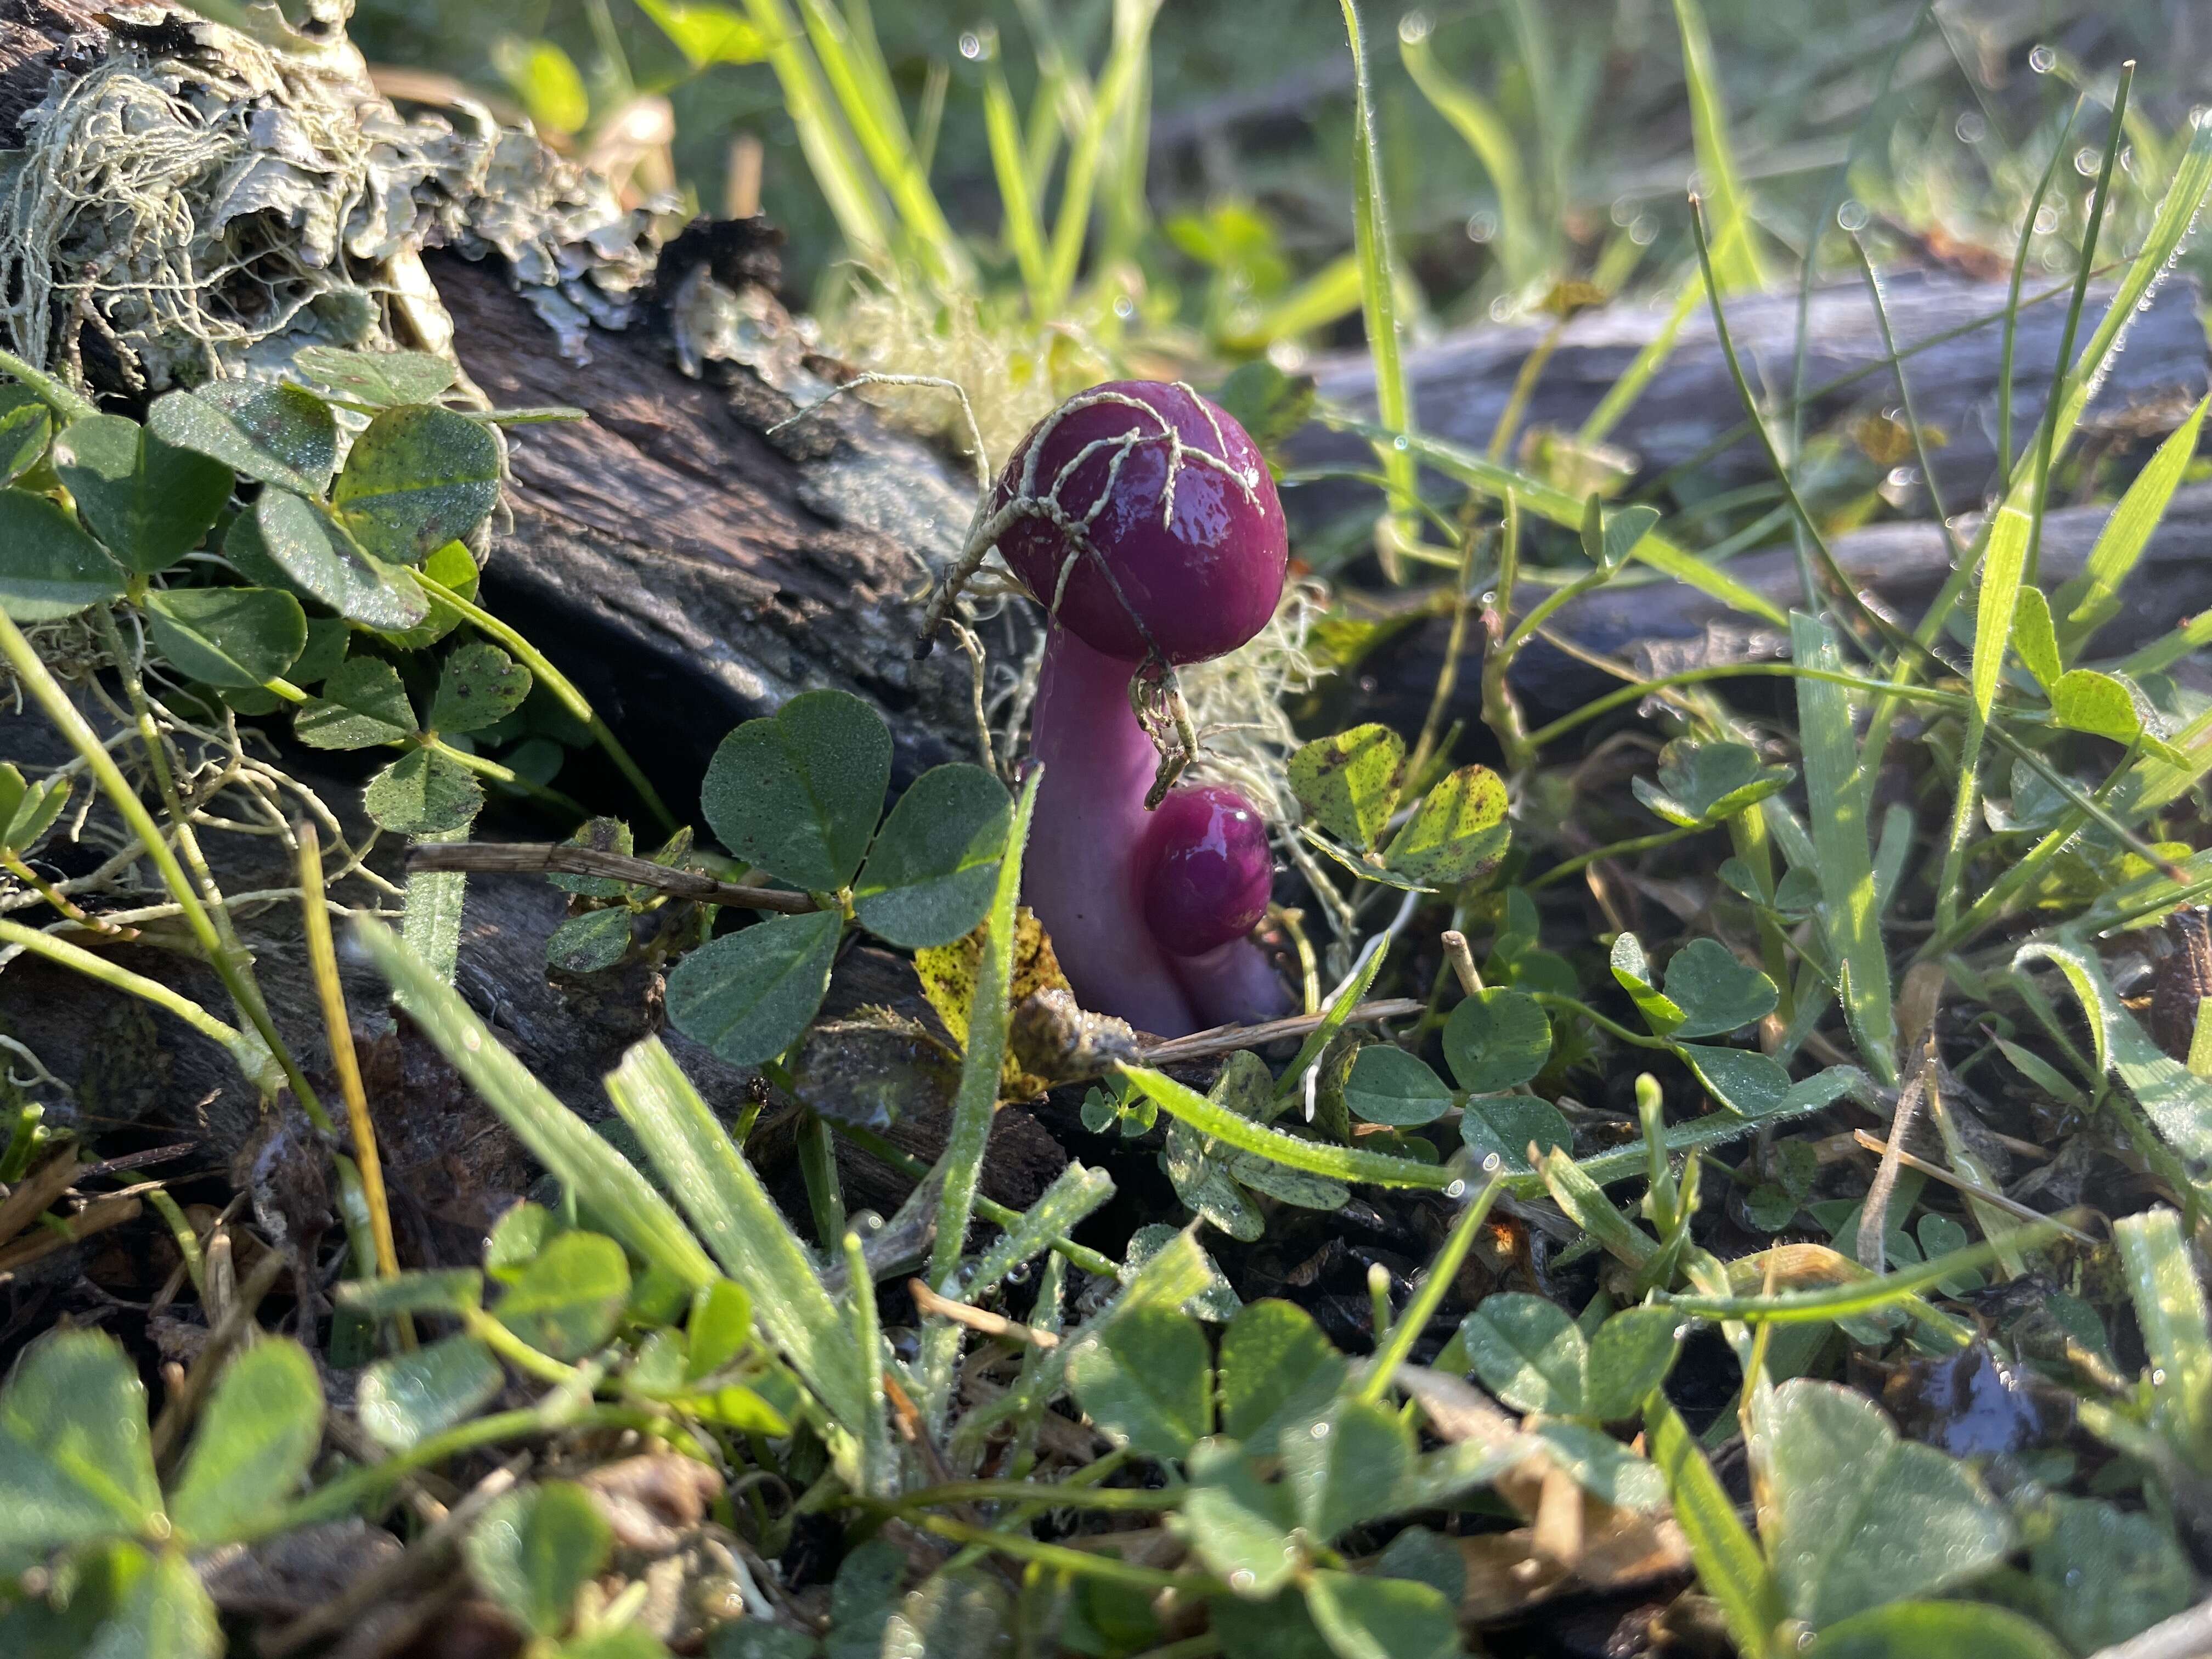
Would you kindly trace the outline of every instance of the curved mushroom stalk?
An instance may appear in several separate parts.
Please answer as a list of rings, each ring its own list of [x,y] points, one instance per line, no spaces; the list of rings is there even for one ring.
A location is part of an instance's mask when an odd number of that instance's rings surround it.
[[[1053,940],[1056,955],[1080,1003],[1158,1036],[1180,1036],[1195,1028],[1188,1000],[1145,920],[1140,898],[1147,814],[1144,804],[1159,757],[1128,706],[1132,664],[1093,650],[1065,629],[1054,629],[1048,640],[1032,715],[1032,755],[1044,766],[1023,866],[1024,896]]]
[[[1158,747],[1130,706],[1130,684],[1142,665],[1158,672],[1237,649],[1273,616],[1287,572],[1287,537],[1279,501],[1263,457],[1234,419],[1183,386],[1127,380],[1081,392],[1038,424],[1017,447],[983,505],[962,563],[930,613],[937,616],[962,577],[993,544],[1052,618],[1031,726],[1032,753],[1046,766],[1024,865],[1024,887],[1081,1001],[1163,1036],[1279,1011],[1285,999],[1263,957],[1245,936],[1265,914],[1272,866],[1259,814],[1233,790],[1170,790],[1148,816],[1147,798],[1189,758],[1188,730]]]

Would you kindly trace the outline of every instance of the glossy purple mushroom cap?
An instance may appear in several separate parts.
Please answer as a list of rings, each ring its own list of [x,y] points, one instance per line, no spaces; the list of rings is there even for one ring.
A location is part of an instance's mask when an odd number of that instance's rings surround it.
[[[1171,664],[1198,662],[1238,648],[1270,621],[1280,599],[1287,569],[1287,532],[1275,483],[1260,452],[1235,418],[1183,386],[1162,382],[1116,381],[1078,395],[1037,424],[1015,450],[993,489],[988,517],[1014,508],[1013,520],[997,538],[1003,557],[1032,595],[1084,642],[1103,654],[1135,664],[1154,647]]]
[[[1252,804],[1234,789],[1218,786],[1190,786],[1171,790],[1152,815],[1138,857],[1145,918],[1155,940],[1173,957],[1196,957],[1249,933],[1267,914],[1273,883],[1273,859],[1264,822]]]

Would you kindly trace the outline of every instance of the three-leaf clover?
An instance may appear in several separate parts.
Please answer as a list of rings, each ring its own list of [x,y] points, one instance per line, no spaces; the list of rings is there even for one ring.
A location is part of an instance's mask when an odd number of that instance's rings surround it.
[[[822,1002],[848,918],[892,944],[918,949],[947,945],[975,928],[988,909],[1012,820],[1012,803],[1000,783],[981,767],[951,763],[924,772],[878,825],[891,775],[891,738],[881,717],[857,696],[830,689],[795,696],[774,715],[742,723],[722,741],[702,785],[702,811],[721,843],[737,858],[815,898],[813,911],[778,915],[713,940],[687,956],[668,978],[667,1012],[677,1027],[734,1065],[760,1064],[782,1053],[805,1031]]]
[[[1292,790],[1313,823],[1300,827],[1305,839],[1364,880],[1422,890],[1469,883],[1496,866],[1510,840],[1504,781],[1486,767],[1474,764],[1451,772],[1426,791],[1384,846],[1383,835],[1398,816],[1407,782],[1403,741],[1384,726],[1370,724],[1310,743],[1293,754],[1287,765]]]

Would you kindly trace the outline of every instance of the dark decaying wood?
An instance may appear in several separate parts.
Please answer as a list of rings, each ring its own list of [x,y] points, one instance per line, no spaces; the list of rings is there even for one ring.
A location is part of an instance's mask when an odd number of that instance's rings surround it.
[[[666,334],[655,327],[594,336],[587,364],[562,360],[536,316],[490,268],[441,257],[429,268],[456,325],[456,350],[472,380],[499,405],[579,405],[587,421],[526,427],[513,434],[512,524],[494,535],[484,579],[489,604],[553,653],[678,803],[690,800],[713,746],[739,720],[770,712],[799,690],[835,686],[866,697],[892,725],[902,777],[949,758],[974,758],[968,665],[957,651],[914,659],[922,586],[957,547],[973,506],[973,486],[924,446],[884,428],[858,402],[842,401],[774,441],[763,434],[797,406],[749,370],[710,361],[702,380],[679,372]]]

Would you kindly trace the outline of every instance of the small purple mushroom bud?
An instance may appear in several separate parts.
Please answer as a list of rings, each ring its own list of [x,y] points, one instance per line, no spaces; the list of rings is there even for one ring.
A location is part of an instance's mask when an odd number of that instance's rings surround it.
[[[985,505],[974,544],[997,546],[1051,619],[1031,725],[1032,750],[1046,768],[1024,865],[1026,898],[1051,935],[1079,1000],[1162,1036],[1280,1012],[1284,987],[1246,934],[1265,914],[1272,872],[1263,824],[1255,809],[1231,789],[1198,787],[1163,793],[1190,742],[1171,668],[1237,649],[1273,617],[1287,571],[1287,536],[1277,491],[1262,457],[1234,418],[1181,385],[1118,381],[1077,396],[1037,425],[1015,450]],[[1181,732],[1170,763],[1135,709],[1141,702],[1155,729]]]
[[[1195,957],[1249,933],[1266,915],[1273,882],[1273,856],[1260,814],[1242,794],[1223,786],[1190,786],[1172,790],[1152,815],[1139,858],[1144,870],[1143,912],[1154,939],[1174,956]]]

